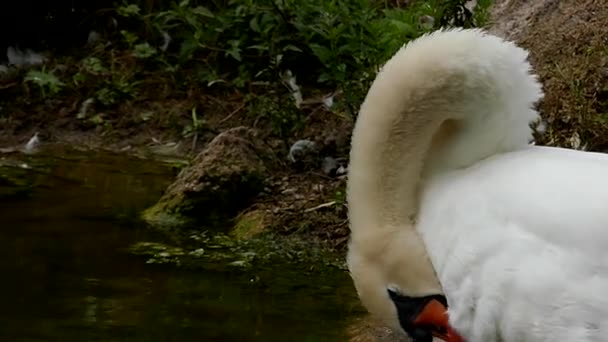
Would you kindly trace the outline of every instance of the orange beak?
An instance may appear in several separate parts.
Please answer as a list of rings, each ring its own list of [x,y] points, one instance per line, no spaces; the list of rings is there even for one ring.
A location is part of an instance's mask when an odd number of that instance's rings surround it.
[[[464,342],[464,339],[449,325],[447,309],[444,305],[437,300],[433,299],[427,303],[427,304],[422,310],[414,322],[415,325],[428,325],[438,327],[438,332],[434,332],[433,336],[441,339],[447,342]]]

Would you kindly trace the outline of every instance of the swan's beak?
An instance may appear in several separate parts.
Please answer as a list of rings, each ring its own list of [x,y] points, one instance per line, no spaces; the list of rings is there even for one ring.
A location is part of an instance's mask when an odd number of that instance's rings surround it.
[[[433,326],[438,328],[433,329],[432,335],[447,342],[464,342],[464,340],[449,324],[448,319],[447,308],[440,302],[438,300],[432,299],[424,306],[422,310],[413,322],[414,326]]]
[[[464,339],[450,326],[448,321],[447,302],[443,295],[434,295],[422,297],[410,297],[401,295],[394,291],[388,290],[390,298],[395,304],[397,308],[398,318],[403,329],[409,334],[413,341],[430,341],[433,337],[448,342],[464,342]]]

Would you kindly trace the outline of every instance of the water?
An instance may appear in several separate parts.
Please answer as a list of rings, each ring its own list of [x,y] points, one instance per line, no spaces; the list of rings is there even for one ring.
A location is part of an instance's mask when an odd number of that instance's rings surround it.
[[[197,271],[147,264],[140,257],[129,254],[127,248],[135,242],[161,239],[136,220],[137,213],[154,202],[173,178],[173,174],[168,167],[157,162],[130,159],[105,153],[82,155],[63,151],[60,158],[43,159],[19,157],[26,163],[28,181],[35,185],[27,195],[0,200],[0,303],[0,338],[8,341],[344,341],[344,328],[352,314],[347,308],[353,307],[353,293],[347,275],[340,273],[298,277],[298,273],[282,268],[258,274],[254,282],[251,274],[232,271]]]

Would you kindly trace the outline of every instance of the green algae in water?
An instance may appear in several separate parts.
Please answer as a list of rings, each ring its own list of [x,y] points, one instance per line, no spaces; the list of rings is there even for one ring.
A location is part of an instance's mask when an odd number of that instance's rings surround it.
[[[281,265],[291,265],[288,267],[305,268],[311,271],[331,268],[337,271],[345,271],[346,267],[344,260],[336,254],[312,243],[305,242],[300,238],[293,238],[268,234],[247,240],[236,240],[230,236],[218,233],[211,234],[204,233],[191,234],[190,238],[193,242],[190,247],[175,247],[156,242],[139,242],[130,247],[130,251],[134,254],[148,257],[147,262],[157,264],[171,264],[191,268],[214,268],[237,267],[248,269],[255,269],[263,267]]]

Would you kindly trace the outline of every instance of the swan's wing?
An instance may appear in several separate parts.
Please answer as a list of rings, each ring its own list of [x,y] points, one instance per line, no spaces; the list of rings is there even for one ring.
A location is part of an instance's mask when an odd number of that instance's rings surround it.
[[[430,183],[424,192],[418,225],[448,297],[452,301],[450,318],[455,328],[463,327],[471,341],[487,341],[499,336],[507,341],[603,341],[608,332],[608,299],[604,298],[608,284],[608,155],[535,147],[491,158],[470,169],[449,174]]]
[[[608,256],[608,154],[586,153],[564,149],[541,147],[532,147],[524,150],[493,157],[472,168],[452,173],[431,183],[424,196],[422,207],[423,230],[456,230],[460,234],[466,234],[469,226],[485,225],[485,230],[505,229],[512,224],[548,242],[573,249],[581,249],[587,253],[601,253]],[[436,231],[431,234],[449,233]]]

